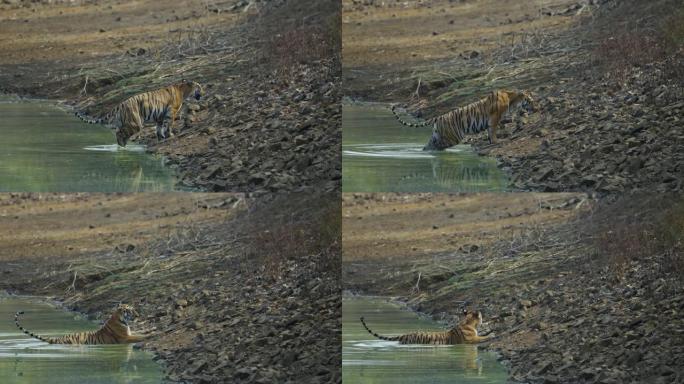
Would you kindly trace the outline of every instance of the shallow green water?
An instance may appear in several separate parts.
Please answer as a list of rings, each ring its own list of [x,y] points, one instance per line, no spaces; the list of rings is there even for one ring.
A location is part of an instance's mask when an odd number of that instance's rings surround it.
[[[171,170],[163,166],[163,159],[146,153],[142,145],[129,144],[126,148],[118,148],[113,132],[104,126],[95,124],[87,124],[53,104],[45,101],[17,101],[4,96],[0,101],[0,191],[61,192],[115,192],[168,191],[174,189],[175,179]]]
[[[397,122],[387,105],[366,103],[344,103],[343,108],[342,126],[343,132],[343,191],[348,192],[461,192],[502,191],[507,189],[508,181],[504,173],[497,167],[494,159],[478,156],[469,145],[459,145],[443,151],[421,151],[431,135],[431,129],[427,127],[423,128],[407,127]]]
[[[379,298],[357,297],[343,297],[343,360],[342,367],[344,384],[361,383],[375,384],[404,383],[451,383],[467,384],[476,383],[506,383],[507,372],[492,353],[481,351],[474,345],[436,346],[406,345],[376,339],[367,332],[358,320],[363,315],[367,324],[374,331],[382,335],[391,336],[414,331],[441,330],[441,326],[427,319],[421,318],[414,313]]]
[[[7,384],[43,383],[60,384],[73,383],[86,384],[123,383],[160,383],[162,379],[162,368],[152,360],[152,354],[138,350],[133,350],[131,345],[76,346],[52,345],[29,337],[20,332],[14,324],[14,315],[19,309],[26,312],[20,319],[22,326],[35,333],[48,336],[55,336],[67,333],[93,330],[99,328],[98,324],[88,321],[73,313],[64,311],[33,298],[0,296],[0,383]]]

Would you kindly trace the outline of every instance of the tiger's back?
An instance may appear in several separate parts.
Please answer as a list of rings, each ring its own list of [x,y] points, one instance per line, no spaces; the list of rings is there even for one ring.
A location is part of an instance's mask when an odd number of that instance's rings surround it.
[[[482,314],[478,311],[467,311],[463,311],[464,317],[455,327],[445,331],[429,332],[416,332],[390,337],[382,336],[374,332],[367,326],[363,317],[360,320],[365,329],[372,335],[379,339],[389,341],[397,341],[401,344],[425,344],[442,345],[465,344],[475,344],[491,338],[486,336],[479,336],[477,332],[477,328],[482,322]]]
[[[490,143],[497,143],[496,130],[501,119],[511,106],[521,103],[532,110],[537,109],[529,92],[525,91],[495,90],[485,97],[477,101],[432,118],[421,123],[411,123],[403,121],[396,111],[396,106],[392,106],[392,111],[397,120],[404,125],[415,127],[433,126],[431,138],[422,150],[442,150],[463,142],[466,135],[475,135],[487,129]]]
[[[201,99],[202,88],[198,83],[190,81],[183,81],[163,88],[131,96],[113,108],[104,117],[97,119],[89,119],[77,112],[76,115],[84,121],[90,123],[105,124],[114,129],[118,144],[125,147],[129,138],[142,130],[145,123],[155,123],[157,139],[159,140],[168,138],[174,135],[173,128],[176,117],[180,112],[184,100],[192,95],[197,100]],[[168,127],[164,127],[164,121],[167,117],[171,118]]]
[[[15,314],[15,325],[26,335],[51,344],[95,345],[104,344],[121,344],[138,342],[143,340],[143,336],[138,336],[132,335],[128,323],[133,317],[138,315],[134,308],[125,304],[120,304],[100,329],[93,331],[75,333],[56,337],[47,337],[38,335],[25,329],[19,322],[19,318],[24,312],[20,311]]]

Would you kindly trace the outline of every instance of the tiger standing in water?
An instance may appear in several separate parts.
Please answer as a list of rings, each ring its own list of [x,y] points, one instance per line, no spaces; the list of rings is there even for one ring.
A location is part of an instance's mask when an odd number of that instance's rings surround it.
[[[442,150],[463,142],[465,135],[471,135],[479,133],[487,129],[490,143],[494,145],[497,141],[496,130],[503,115],[512,107],[518,104],[530,112],[536,111],[537,107],[529,92],[525,91],[497,90],[492,92],[486,97],[478,101],[456,109],[420,123],[412,123],[402,120],[396,111],[396,105],[391,106],[392,112],[401,124],[412,127],[423,127],[433,125],[432,135],[429,141],[422,150]]]
[[[401,344],[427,344],[442,345],[465,344],[474,344],[494,338],[491,336],[479,336],[476,328],[482,324],[482,316],[481,312],[464,310],[463,314],[464,318],[454,327],[446,331],[436,332],[418,332],[390,337],[382,336],[370,330],[361,316],[360,320],[366,330],[372,335],[379,339],[389,341],[397,341]]]
[[[28,331],[19,324],[19,316],[25,312],[20,311],[15,314],[15,325],[24,333],[29,336],[51,344],[72,344],[85,345],[108,344],[119,344],[134,343],[142,341],[147,337],[138,335],[132,335],[128,323],[135,317],[140,316],[131,305],[121,304],[117,306],[114,312],[101,328],[96,331],[75,333],[57,337],[46,337],[37,335],[32,332]]]
[[[91,119],[78,112],[74,113],[82,120],[92,124],[104,124],[116,129],[116,137],[118,145],[125,147],[129,138],[143,129],[143,123],[156,123],[156,135],[158,140],[166,139],[174,135],[173,130],[173,125],[185,99],[192,96],[198,101],[202,96],[202,87],[196,82],[184,80],[178,83],[159,89],[135,95],[120,103],[104,116],[97,119]],[[164,119],[170,116],[170,121],[168,127],[164,129]]]

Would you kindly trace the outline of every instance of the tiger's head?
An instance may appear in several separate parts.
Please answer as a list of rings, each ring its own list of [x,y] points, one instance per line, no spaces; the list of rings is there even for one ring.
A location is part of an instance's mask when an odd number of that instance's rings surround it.
[[[476,329],[478,327],[482,324],[482,315],[480,311],[471,310],[463,309],[463,320],[459,323],[463,326],[471,327]]]
[[[121,129],[117,129],[115,133],[118,145],[122,147],[125,147],[127,143],[128,137]]]
[[[139,316],[138,312],[132,306],[125,304],[119,304],[115,311],[115,315],[121,323],[127,324],[135,318]]]
[[[534,100],[531,95],[529,91],[524,91],[523,90],[522,95],[521,107],[527,111],[529,113],[536,112],[538,109],[536,102]]]
[[[203,94],[202,86],[198,83],[193,81],[185,80],[181,80],[181,86],[184,92],[183,92],[186,97],[193,96],[196,100],[200,100]]]

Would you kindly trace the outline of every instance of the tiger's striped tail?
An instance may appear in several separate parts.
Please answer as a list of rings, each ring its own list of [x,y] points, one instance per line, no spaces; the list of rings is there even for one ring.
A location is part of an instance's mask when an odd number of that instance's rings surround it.
[[[31,337],[38,339],[38,340],[52,344],[52,342],[50,338],[48,338],[40,336],[28,331],[19,324],[18,316],[24,314],[24,312],[23,311],[19,311],[15,313],[15,324],[22,332]]]
[[[92,119],[85,115],[80,112],[76,111],[78,112],[75,112],[75,116],[76,116],[83,121],[90,124],[106,124],[108,119],[107,120],[107,116],[94,119]]]
[[[392,104],[391,110],[397,120],[402,124],[411,127],[423,127],[431,125],[433,123],[432,120],[426,120],[422,122],[418,123],[413,123],[404,121],[398,114],[396,111],[396,104]]]
[[[387,341],[397,341],[399,340],[399,336],[391,337],[382,336],[370,330],[368,326],[366,324],[364,320],[364,317],[361,317],[360,320],[366,330],[372,335],[379,339]]]

